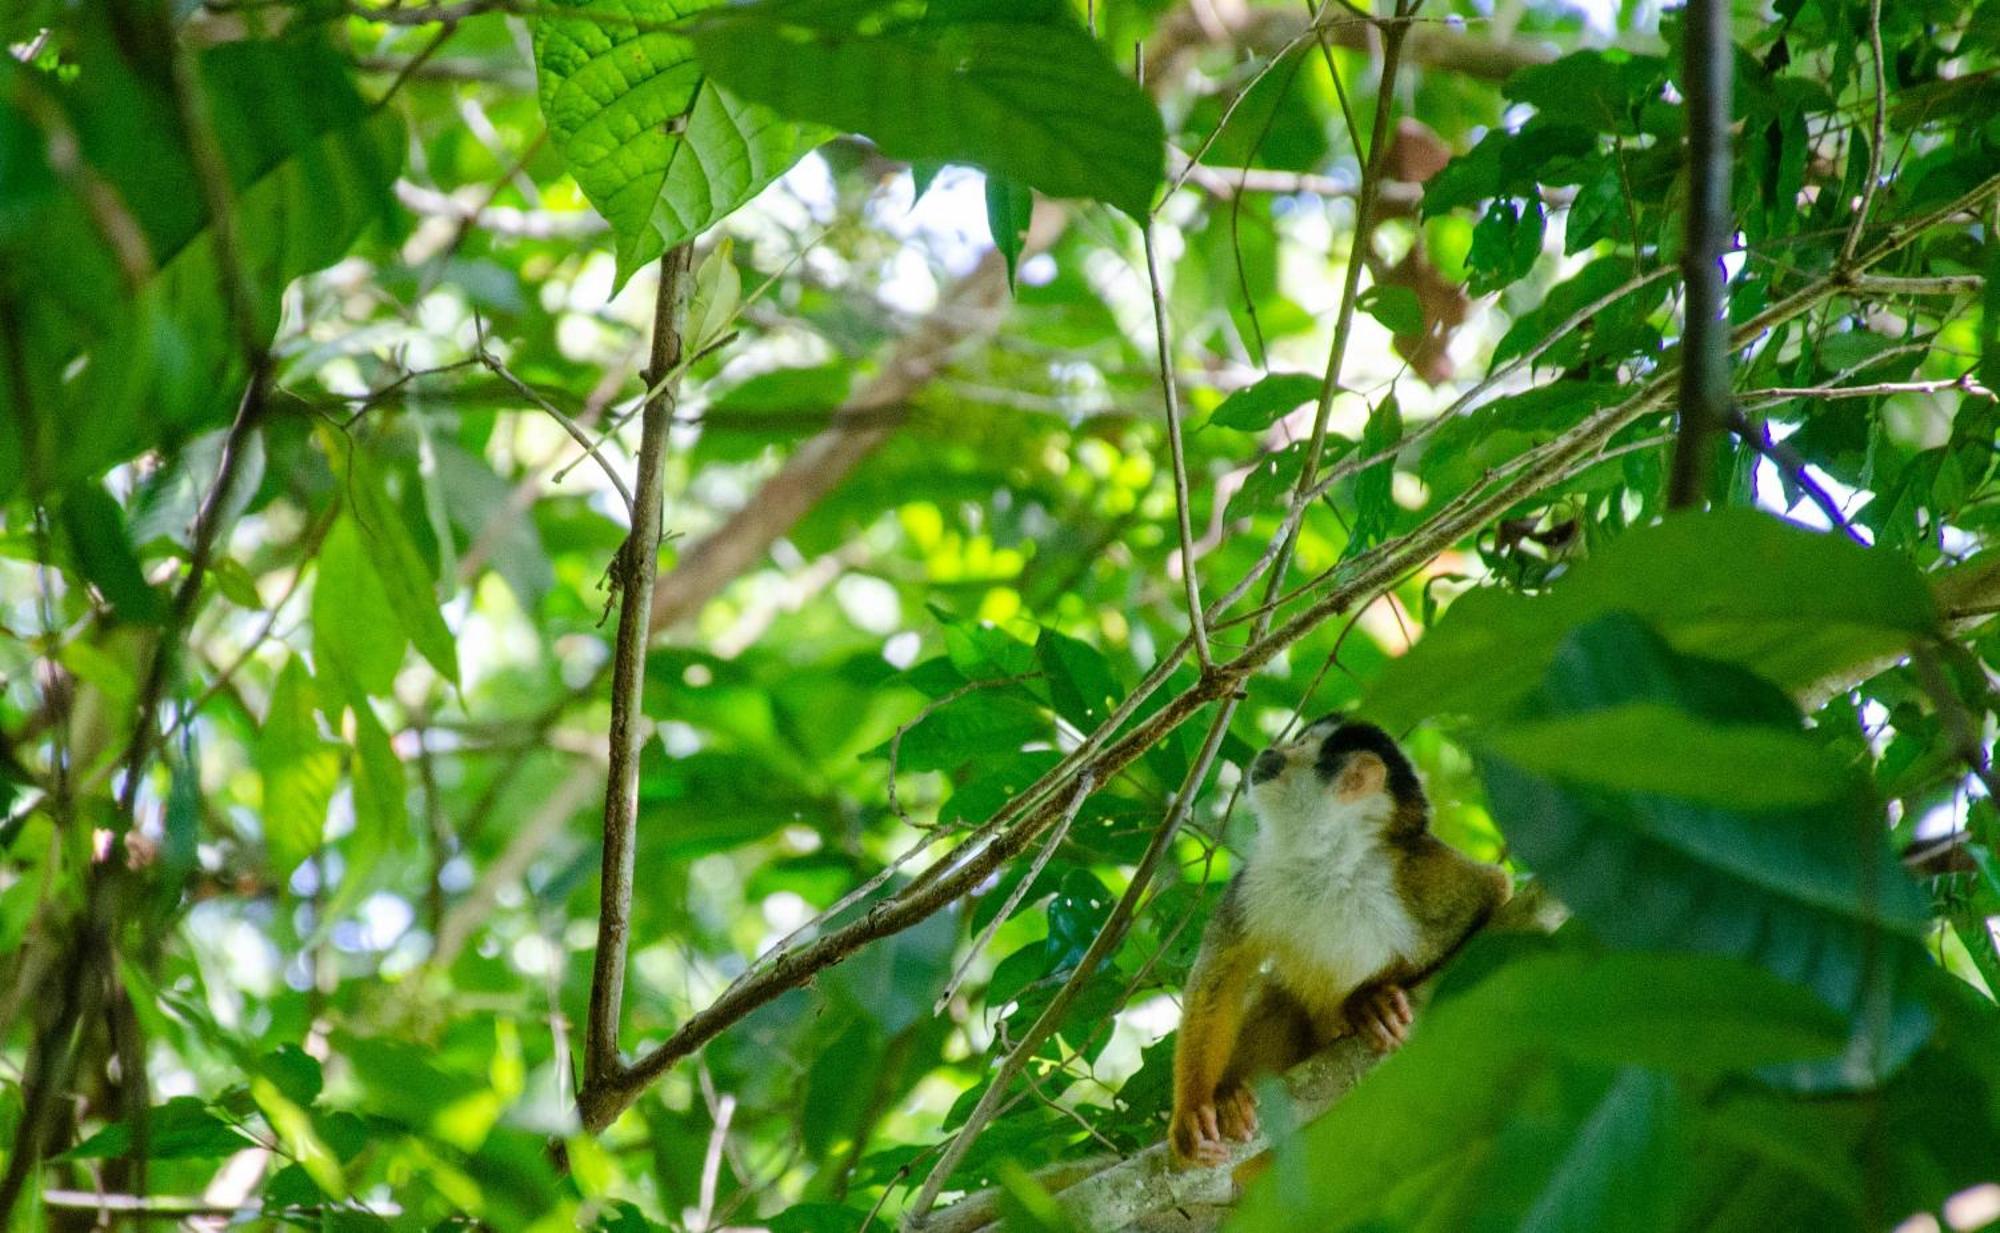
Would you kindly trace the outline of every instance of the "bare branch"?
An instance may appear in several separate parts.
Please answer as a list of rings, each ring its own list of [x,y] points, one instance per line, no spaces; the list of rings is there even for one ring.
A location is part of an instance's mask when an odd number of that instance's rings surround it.
[[[604,811],[599,923],[586,1031],[583,1073],[577,1100],[581,1123],[592,1133],[603,1130],[626,1105],[614,1095],[624,1072],[619,1046],[619,1025],[629,937],[640,756],[643,739],[643,696],[649,623],[661,536],[663,465],[677,391],[664,385],[648,400],[643,417],[631,530],[615,567],[621,590],[620,618],[614,649],[608,773]],[[679,362],[682,288],[690,263],[692,248],[681,244],[661,258],[649,376],[667,373]]]
[[[1142,224],[1143,245],[1154,314],[1158,368],[1164,397],[1180,547],[1180,566],[1192,637],[1200,664],[1206,670],[1212,663],[1200,595],[1190,511],[1190,495],[1183,439],[1182,419],[1178,383],[1173,370],[1173,355],[1169,316],[1156,253],[1151,219]]]
[[[1857,293],[1883,295],[1957,295],[1980,292],[1985,286],[1984,277],[1975,274],[1907,277],[1879,275],[1861,275],[1851,280],[1851,286]]]
[[[1907,382],[1885,382],[1851,386],[1833,385],[1802,387],[1768,387],[1745,391],[1739,399],[1746,406],[1761,406],[1797,399],[1845,399],[1875,397],[1899,394],[1927,394],[1956,389],[1988,399],[2000,398],[1995,392],[1978,383],[1970,371],[1957,378]]]
[[[1683,51],[1683,78],[1686,83],[1690,189],[1681,266],[1684,290],[1683,371],[1679,392],[1679,439],[1673,456],[1667,500],[1670,509],[1699,508],[1706,494],[1713,458],[1713,437],[1725,420],[1729,394],[1729,353],[1726,343],[1726,284],[1720,260],[1729,242],[1733,213],[1730,196],[1731,144],[1731,88],[1735,52],[1726,0],[1688,0]]]
[[[1845,265],[1852,260],[1863,236],[1881,175],[1883,147],[1887,139],[1886,106],[1886,67],[1881,31],[1881,0],[1870,0],[1869,28],[1874,84],[1872,137],[1869,148],[1867,171],[1860,198],[1840,250],[1839,265]]]

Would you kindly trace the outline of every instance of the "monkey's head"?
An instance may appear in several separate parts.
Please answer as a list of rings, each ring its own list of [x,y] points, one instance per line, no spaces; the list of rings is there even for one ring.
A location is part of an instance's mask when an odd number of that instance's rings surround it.
[[[1266,748],[1253,759],[1249,768],[1250,795],[1257,813],[1267,826],[1352,825],[1388,835],[1420,832],[1428,826],[1428,804],[1412,763],[1389,735],[1376,725],[1334,714],[1315,720],[1289,741]]]

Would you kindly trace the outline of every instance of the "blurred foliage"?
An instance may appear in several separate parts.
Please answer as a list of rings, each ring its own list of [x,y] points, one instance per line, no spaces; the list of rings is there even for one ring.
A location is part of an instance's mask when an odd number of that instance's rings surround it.
[[[1728,271],[1743,433],[1721,440],[1709,515],[1661,516],[1671,410],[1644,406],[1572,466],[1549,460],[1677,363],[1685,171],[1677,15],[1646,0],[1433,0],[1410,26],[1402,78],[1379,90],[1381,33],[1345,7],[1270,3],[1030,0],[596,0],[424,6],[313,0],[29,0],[0,24],[0,1188],[12,1229],[93,1228],[98,1193],[296,1227],[844,1231],[893,1223],[1010,1048],[1078,967],[1200,750],[1200,724],[1182,725],[1088,795],[1070,826],[957,904],[782,993],[669,1073],[599,1139],[577,1131],[572,1074],[596,936],[611,597],[663,251],[697,245],[666,490],[665,578],[830,441],[868,444],[648,656],[625,1047],[654,1046],[787,937],[862,917],[858,887],[889,895],[1056,766],[1159,667],[1138,723],[1193,686],[1143,227],[1152,227],[1187,423],[1188,504],[1204,597],[1222,596],[1281,533],[1324,389],[1329,432],[1274,613],[1282,624],[1502,482],[1535,481],[1342,616],[1311,625],[1255,671],[1165,876],[946,1187],[993,1188],[1016,1228],[1064,1228],[1037,1170],[1162,1140],[1178,991],[1218,887],[1243,850],[1240,768],[1295,717],[1358,705],[1407,736],[1450,842],[1545,881],[1575,914],[1553,937],[1481,939],[1445,977],[1412,1042],[1318,1123],[1282,1137],[1235,1228],[1976,1228],[2000,1218],[2000,858],[1984,770],[1997,722],[2000,307],[2000,1],[1786,0],[1735,4],[1735,234]],[[1395,107],[1347,363],[1325,379],[1376,106]],[[1251,643],[1261,585],[1209,622],[1218,661]],[[972,287],[1006,299],[1004,322],[983,331]]]

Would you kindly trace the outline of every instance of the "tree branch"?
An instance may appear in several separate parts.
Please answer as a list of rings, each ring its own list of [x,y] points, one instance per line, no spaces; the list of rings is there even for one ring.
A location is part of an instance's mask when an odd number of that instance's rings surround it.
[[[629,935],[640,755],[644,739],[643,696],[649,624],[662,530],[663,464],[677,391],[664,377],[679,365],[682,286],[690,264],[692,248],[681,244],[661,258],[649,376],[655,390],[644,407],[631,529],[614,568],[622,594],[614,654],[608,776],[605,797],[599,919],[578,1104],[581,1123],[591,1134],[603,1130],[626,1105],[614,1095],[624,1070],[619,1048],[619,1027]]]
[[[1674,509],[1698,507],[1706,494],[1714,453],[1713,438],[1726,419],[1729,395],[1725,276],[1719,261],[1729,241],[1733,212],[1730,196],[1731,138],[1730,101],[1735,49],[1730,33],[1730,10],[1726,0],[1688,0],[1682,65],[1685,82],[1690,186],[1684,249],[1681,260],[1684,290],[1683,375],[1679,391],[1680,435],[1673,455],[1667,502]]]

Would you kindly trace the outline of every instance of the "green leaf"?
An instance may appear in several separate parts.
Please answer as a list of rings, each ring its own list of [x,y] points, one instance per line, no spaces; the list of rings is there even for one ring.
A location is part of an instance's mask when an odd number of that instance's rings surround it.
[[[1370,288],[1358,298],[1358,306],[1373,317],[1394,335],[1411,335],[1422,334],[1424,330],[1424,316],[1421,302],[1415,291],[1408,287],[1396,285],[1377,285]]]
[[[1357,514],[1344,554],[1351,557],[1387,537],[1398,511],[1393,499],[1394,457],[1387,457],[1356,477],[1352,484]],[[1390,392],[1372,409],[1363,431],[1360,447],[1364,456],[1374,456],[1393,449],[1402,437],[1402,421],[1397,398]]]
[[[1393,728],[1446,713],[1489,717],[1509,712],[1538,684],[1567,631],[1609,611],[1638,613],[1678,650],[1747,667],[1788,690],[1901,648],[1931,629],[1936,618],[1928,587],[1907,560],[1890,551],[1864,548],[1840,536],[1816,533],[1753,510],[1673,516],[1659,525],[1630,532],[1562,580],[1546,595],[1534,599],[1483,589],[1459,598],[1411,652],[1389,663],[1368,697],[1369,712]]]
[[[317,1101],[323,1087],[323,1073],[321,1063],[298,1046],[287,1043],[264,1055],[258,1062],[258,1070],[272,1081],[286,1098],[296,1105],[309,1108]]]
[[[358,532],[366,556],[397,619],[419,652],[448,680],[457,684],[457,641],[444,620],[439,603],[435,573],[415,544],[400,507],[389,497],[382,473],[362,451],[335,447],[334,462],[349,478],[345,491],[351,501],[350,519]],[[341,442],[337,434],[322,433],[322,440]]]
[[[102,593],[120,619],[143,624],[157,624],[165,617],[165,605],[158,591],[147,582],[128,535],[123,513],[116,501],[97,482],[83,482],[72,489],[62,503],[62,520],[79,572]]]
[[[1634,702],[1592,711],[1509,724],[1479,736],[1478,747],[1525,770],[1578,785],[1664,795],[1716,805],[1761,808],[1807,805],[1832,801],[1852,790],[1851,777],[1839,761],[1802,734],[1756,725],[1709,723],[1674,707],[1653,702]]]
[[[1323,386],[1322,378],[1302,373],[1274,373],[1260,379],[1252,385],[1231,394],[1215,410],[1206,422],[1242,431],[1261,432],[1281,417],[1307,402],[1317,399]]]
[[[1074,967],[1092,943],[1109,914],[1116,898],[1096,875],[1084,869],[1072,869],[1062,879],[1047,909],[1048,933],[1044,941],[1048,970],[1061,971]]]
[[[733,260],[733,239],[724,236],[695,270],[684,335],[689,341],[688,355],[697,354],[721,339],[730,327],[741,302],[742,284],[741,275]]]
[[[986,213],[990,234],[995,246],[1005,259],[1010,287],[1014,285],[1018,260],[1024,247],[1033,211],[1033,193],[1031,189],[1015,184],[1002,176],[990,174],[986,177],[985,190]]]
[[[767,1],[720,10],[694,27],[692,38],[703,67],[728,88],[795,118],[865,135],[893,158],[970,164],[1051,197],[1100,199],[1140,219],[1164,179],[1164,132],[1156,107],[1061,6],[953,5],[960,12],[933,12],[929,20],[901,21],[887,4],[856,5],[843,0]]]
[[[1548,114],[1595,127],[1600,132],[1637,136],[1638,128],[1633,118],[1643,105],[1659,96],[1667,71],[1667,62],[1659,57],[1630,54],[1626,52],[1589,50],[1569,54],[1551,63],[1527,67],[1514,74],[1504,86],[1507,98],[1531,105]]]
[[[287,1156],[301,1165],[314,1183],[327,1196],[338,1199],[346,1197],[348,1191],[339,1160],[318,1135],[307,1112],[289,1099],[275,1082],[258,1074],[250,1079],[250,1094],[270,1125]]]
[[[343,514],[334,520],[320,549],[312,603],[314,659],[322,675],[331,676],[339,685],[328,692],[336,699],[344,697],[352,688],[376,697],[390,694],[408,641],[351,515]]]
[[[898,750],[898,771],[906,772],[955,768],[980,755],[1017,752],[1024,743],[1050,736],[1050,725],[1038,707],[1015,692],[998,687],[976,690],[932,712],[904,735]],[[886,757],[888,748],[886,743],[874,751]]]
[[[365,697],[350,700],[355,722],[355,764],[352,774],[354,798],[355,832],[350,847],[347,883],[359,885],[382,854],[401,848],[411,833],[407,808],[407,784],[402,762],[395,754],[388,735]]]
[[[340,776],[339,748],[321,738],[315,715],[316,699],[312,679],[298,658],[291,658],[279,674],[256,747],[256,763],[263,782],[262,825],[273,869],[283,879],[322,845],[328,804]]]
[[[668,249],[691,240],[756,195],[827,135],[815,127],[789,122],[764,106],[745,101],[706,77],[679,22],[709,7],[709,0],[562,0],[563,16],[553,6],[535,23],[534,42],[541,106],[552,139],[584,193],[611,224],[616,238],[617,286]]]
[[[148,1111],[145,1155],[149,1159],[222,1159],[254,1144],[252,1140],[236,1128],[209,1112],[205,1102],[192,1096],[175,1097]],[[122,1121],[106,1127],[55,1159],[59,1161],[114,1158],[130,1154],[133,1142],[133,1128]]]
[[[802,1203],[793,1206],[764,1221],[771,1233],[855,1233],[863,1227],[869,1213],[829,1203]]]
[[[1679,656],[1637,619],[1618,613],[1585,625],[1566,637],[1542,690],[1538,716],[1628,726],[1633,703],[1640,717],[1679,707],[1678,735],[1690,741],[1625,749],[1611,772],[1579,771],[1580,756],[1546,758],[1547,771],[1527,768],[1489,751],[1479,759],[1496,819],[1516,851],[1601,939],[1626,947],[1685,949],[1748,959],[1815,991],[1826,1004],[1856,1017],[1854,1047],[1838,1074],[1844,1082],[1860,1082],[1901,1061],[1924,1031],[1923,1012],[1906,998],[1910,970],[1925,963],[1920,944],[1929,916],[1924,898],[1900,870],[1872,811],[1851,787],[1807,808],[1773,808],[1767,799],[1727,800],[1731,782],[1741,791],[1753,770],[1720,748],[1733,732],[1748,751],[1771,750],[1773,737],[1798,736],[1797,713],[1767,684],[1736,667]],[[1691,791],[1674,763],[1722,758],[1716,784]],[[1527,746],[1544,755],[1531,719]],[[1774,779],[1798,773],[1782,764],[1772,767]],[[1704,723],[1732,725],[1696,737]],[[1744,731],[1757,726],[1769,734],[1759,739]],[[1505,745],[1504,725],[1489,738]],[[1753,785],[1745,795],[1769,798]]]
[[[1508,198],[1494,201],[1473,231],[1467,262],[1472,274],[1467,289],[1475,296],[1492,292],[1526,276],[1540,255],[1545,227],[1545,218],[1540,202],[1531,200],[1524,207]]]
[[[249,372],[221,285],[205,200],[166,82],[165,38],[112,26],[152,7],[90,5],[78,9],[74,75],[37,80],[44,101],[76,138],[74,157],[96,190],[48,168],[48,135],[21,111],[11,75],[37,73],[7,61],[0,74],[0,161],[7,162],[9,208],[0,212],[0,305],[13,314],[19,346],[0,362],[0,403],[0,500],[31,474],[39,491],[59,491],[145,449],[176,449],[194,435],[229,422]],[[368,108],[342,56],[323,38],[230,41],[199,56],[200,86],[235,193],[235,258],[249,285],[256,332],[267,340],[277,327],[280,294],[295,278],[338,261],[366,228],[394,208],[391,191],[406,143],[400,110]],[[136,272],[122,263],[97,223],[96,203],[106,199],[130,212]]]
[[[1051,629],[1043,629],[1035,647],[1037,659],[1046,680],[1057,713],[1083,733],[1093,731],[1108,718],[1122,695],[1108,662],[1102,652],[1090,645]]]

